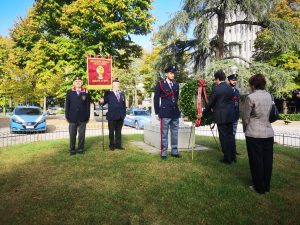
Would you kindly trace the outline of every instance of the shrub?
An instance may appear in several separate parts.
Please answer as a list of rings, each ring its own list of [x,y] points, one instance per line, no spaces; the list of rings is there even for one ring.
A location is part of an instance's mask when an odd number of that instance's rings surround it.
[[[280,119],[285,120],[296,121],[300,121],[300,114],[280,114],[279,117],[280,115]]]

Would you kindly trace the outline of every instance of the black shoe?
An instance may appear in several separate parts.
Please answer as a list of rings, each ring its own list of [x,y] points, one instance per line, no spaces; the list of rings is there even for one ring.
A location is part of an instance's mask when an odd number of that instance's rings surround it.
[[[74,151],[70,151],[70,156],[76,155],[76,152]]]
[[[84,154],[84,150],[80,149],[78,150],[78,154]]]
[[[124,150],[126,149],[122,147],[118,147],[116,149],[120,150]]]
[[[116,149],[113,147],[109,147],[110,150],[113,151]]]
[[[171,154],[171,156],[177,158],[181,158],[182,156],[178,154]]]
[[[238,152],[236,152],[236,155],[242,155]]]
[[[223,159],[219,161],[222,163],[227,164],[228,164],[228,165],[232,163],[227,161]]]
[[[166,160],[167,158],[167,156],[161,156],[162,161],[163,160]]]

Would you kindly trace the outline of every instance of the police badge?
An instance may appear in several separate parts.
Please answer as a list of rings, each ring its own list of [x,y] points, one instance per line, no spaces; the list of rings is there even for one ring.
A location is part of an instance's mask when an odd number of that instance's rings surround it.
[[[86,99],[86,95],[82,95],[82,100],[85,101]]]

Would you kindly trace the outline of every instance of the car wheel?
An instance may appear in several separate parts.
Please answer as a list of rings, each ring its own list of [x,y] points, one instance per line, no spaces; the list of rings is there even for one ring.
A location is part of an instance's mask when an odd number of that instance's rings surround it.
[[[135,126],[133,126],[137,129],[140,129],[138,122],[139,121],[135,121],[135,125],[134,123]]]

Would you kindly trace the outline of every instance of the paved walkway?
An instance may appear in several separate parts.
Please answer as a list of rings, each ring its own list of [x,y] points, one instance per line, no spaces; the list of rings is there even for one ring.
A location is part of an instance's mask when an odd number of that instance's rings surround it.
[[[137,142],[130,142],[134,145],[140,148],[149,153],[160,153],[160,149],[158,149],[145,143],[146,142],[141,142],[135,141]],[[210,149],[204,146],[198,145],[196,145],[194,149],[196,151],[206,151],[210,150]],[[192,151],[192,149],[180,149],[180,151]],[[171,150],[168,150],[168,152],[171,152]]]

